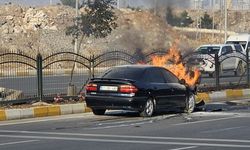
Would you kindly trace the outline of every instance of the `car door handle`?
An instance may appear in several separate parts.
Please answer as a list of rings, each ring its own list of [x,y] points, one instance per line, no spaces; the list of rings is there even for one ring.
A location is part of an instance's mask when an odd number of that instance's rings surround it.
[[[155,90],[159,89],[157,87],[153,87],[154,91]]]

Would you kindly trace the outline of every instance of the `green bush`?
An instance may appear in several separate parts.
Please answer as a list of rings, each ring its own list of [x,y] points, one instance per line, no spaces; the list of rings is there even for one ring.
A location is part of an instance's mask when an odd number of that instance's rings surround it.
[[[207,12],[205,12],[203,17],[201,17],[201,26],[199,27],[207,29],[212,29],[213,27],[213,19],[209,16],[211,15],[207,14]]]

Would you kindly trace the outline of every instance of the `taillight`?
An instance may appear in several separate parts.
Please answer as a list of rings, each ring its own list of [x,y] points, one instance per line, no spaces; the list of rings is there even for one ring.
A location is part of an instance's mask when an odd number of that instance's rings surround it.
[[[124,93],[136,93],[138,90],[135,86],[131,85],[121,85],[119,89],[119,92]]]
[[[89,92],[96,92],[97,90],[97,84],[89,83],[91,84],[87,84],[86,87],[86,91]]]

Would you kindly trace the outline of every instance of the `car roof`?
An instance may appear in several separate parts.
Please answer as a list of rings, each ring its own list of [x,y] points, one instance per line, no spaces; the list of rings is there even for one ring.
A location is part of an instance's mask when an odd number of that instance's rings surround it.
[[[250,41],[250,34],[246,33],[242,33],[238,34],[232,35],[228,37],[227,41]]]
[[[236,44],[205,44],[207,45],[202,45],[199,47],[210,47],[215,46],[220,47],[225,46],[229,46],[238,45]]]
[[[135,68],[142,69],[153,68],[157,68],[157,66],[150,65],[144,64],[135,64],[133,65],[123,65],[113,67],[115,68]]]

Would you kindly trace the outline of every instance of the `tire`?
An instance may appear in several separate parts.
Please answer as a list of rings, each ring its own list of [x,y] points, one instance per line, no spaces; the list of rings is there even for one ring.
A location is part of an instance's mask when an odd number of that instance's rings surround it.
[[[209,73],[209,77],[210,77],[214,78],[215,76],[215,72],[211,72],[213,73]]]
[[[239,62],[238,66],[237,67],[235,73],[234,71],[235,76],[239,76],[238,75],[240,76],[243,75],[243,74],[245,70],[244,71],[244,67],[242,63],[243,62]]]
[[[155,110],[155,106],[154,102],[152,98],[149,98],[146,103],[143,110],[140,114],[141,117],[149,117],[153,116]]]
[[[186,113],[192,113],[194,111],[195,107],[195,95],[193,94],[191,94],[187,97],[186,104],[184,111]]]
[[[106,110],[107,109],[92,109],[92,112],[96,115],[104,115]]]

